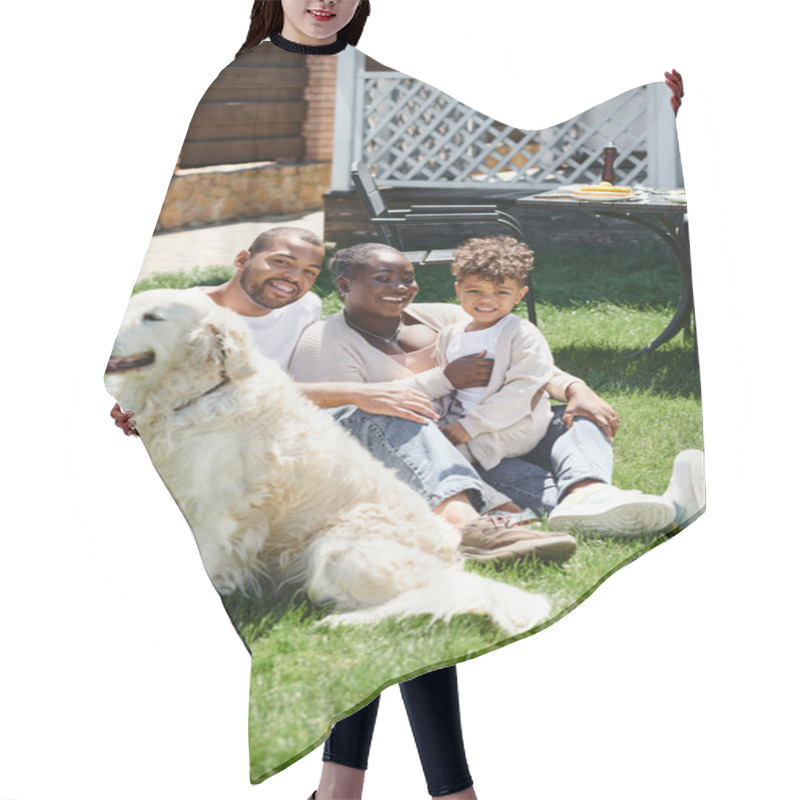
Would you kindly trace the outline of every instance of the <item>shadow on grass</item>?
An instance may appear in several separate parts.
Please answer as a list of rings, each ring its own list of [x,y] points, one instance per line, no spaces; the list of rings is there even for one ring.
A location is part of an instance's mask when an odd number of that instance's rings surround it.
[[[601,301],[632,307],[675,306],[680,292],[680,275],[676,261],[665,247],[656,242],[636,247],[596,247],[576,246],[541,249],[537,252],[534,276],[537,298],[557,306],[581,305]]]
[[[556,349],[554,354],[556,362],[561,369],[573,375],[578,375],[601,396],[606,393],[629,393],[636,390],[668,397],[699,397],[701,391],[697,359],[693,347],[661,348],[651,353],[632,357],[632,351],[593,346],[572,345]]]
[[[272,630],[277,624],[290,624],[298,626],[321,619],[325,614],[324,610],[313,606],[301,590],[275,597],[266,590],[261,596],[245,596],[239,593],[224,598],[223,603],[231,620],[249,647]]]

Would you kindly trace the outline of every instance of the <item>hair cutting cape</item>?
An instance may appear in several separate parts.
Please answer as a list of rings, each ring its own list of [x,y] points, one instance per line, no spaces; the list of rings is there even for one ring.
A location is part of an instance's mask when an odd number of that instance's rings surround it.
[[[631,241],[666,269],[652,269],[653,299],[640,286],[626,299],[640,308],[662,305],[664,275],[671,282],[672,304],[640,337],[643,348],[669,323],[661,344],[632,360],[613,355],[620,384],[636,382],[638,399],[658,396],[660,376],[680,373],[691,435],[662,436],[647,452],[626,450],[624,428],[671,424],[663,420],[641,419],[643,402],[619,408],[625,421],[617,443],[617,485],[663,493],[677,451],[702,447],[697,362],[691,336],[691,286],[682,181],[669,90],[662,84],[639,87],[548,130],[522,131],[486,117],[425,84],[376,64],[349,46],[337,54],[292,53],[267,40],[222,70],[197,107],[134,296],[157,286],[154,275],[177,270],[190,275],[190,283],[211,284],[228,278],[237,252],[248,249],[259,231],[279,224],[314,229],[327,244],[328,254],[359,241],[382,241],[350,179],[351,165],[360,161],[374,176],[390,209],[415,205],[496,205],[516,219],[537,256],[537,280],[582,252],[591,271],[592,252],[606,246],[624,254]],[[509,633],[484,614],[460,614],[433,622],[424,614],[356,626],[317,624],[342,608],[320,606],[303,592],[306,575],[271,571],[221,594],[224,606],[252,656],[250,719],[251,780],[259,783],[321,744],[334,722],[367,703],[385,687],[428,670],[472,658],[543,628],[575,607],[615,570],[679,531],[674,524],[660,534],[617,541],[579,537],[577,554],[563,565],[537,565],[532,561],[467,566],[466,572],[548,598],[550,611],[529,630]],[[538,321],[560,368],[578,375],[602,395],[615,390],[595,377],[593,367],[604,354],[604,325],[626,313],[624,306],[605,302],[585,342],[564,344],[543,310]],[[238,480],[252,492],[253,474],[219,475],[225,435],[206,432],[208,446],[181,469],[159,472],[178,503],[188,492],[208,498],[226,481]],[[457,228],[444,218],[440,225],[389,231],[412,234],[393,242],[422,254],[485,233],[478,225]],[[583,187],[603,180],[603,152],[612,142],[617,153],[609,160],[616,185],[635,188],[635,199],[573,195]],[[196,398],[176,403],[164,413],[185,413],[239,381],[253,380],[224,365]],[[271,333],[276,350],[291,352],[301,332],[319,313],[319,302],[306,302],[304,311]],[[599,300],[607,296],[603,274],[586,275],[577,296],[538,297],[541,307],[586,305],[588,293]],[[313,291],[324,298],[322,317],[339,309],[330,277],[322,273]],[[162,429],[157,442],[141,434],[153,460],[178,442]],[[280,469],[268,474],[264,493],[287,478]],[[555,190],[552,202],[526,203],[524,197]],[[213,569],[200,540],[201,556],[210,575],[225,556],[215,552]],[[553,243],[566,247],[567,258],[546,260]],[[141,364],[126,363],[143,376],[153,365],[147,355]],[[248,431],[231,432],[231,447],[242,447]],[[218,271],[191,276],[191,266],[219,266]],[[659,474],[654,486],[641,486],[640,475]],[[125,405],[112,372],[108,389]],[[172,262],[171,241],[185,258],[183,263]],[[270,356],[269,335],[258,340],[264,356]],[[429,295],[418,299],[448,302],[452,295]],[[347,466],[329,470],[334,486]],[[245,510],[230,509],[233,529]],[[327,413],[307,405],[302,413],[313,416]],[[309,489],[301,485],[282,489],[289,495]],[[197,510],[181,507],[191,525]],[[620,271],[638,267],[621,258]],[[377,507],[393,498],[371,497]],[[527,88],[520,89],[520,103],[527,103]],[[292,565],[291,541],[284,560]]]

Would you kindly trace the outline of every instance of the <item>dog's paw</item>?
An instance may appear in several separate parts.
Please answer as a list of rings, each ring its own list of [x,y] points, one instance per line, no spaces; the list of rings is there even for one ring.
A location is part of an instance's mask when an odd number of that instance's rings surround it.
[[[369,614],[369,611],[350,611],[339,614],[329,614],[313,624],[323,626],[327,628],[337,628],[343,625],[365,625],[373,621]]]
[[[315,623],[315,626],[322,626],[333,628],[348,625],[360,625],[373,624],[391,615],[390,614],[379,611],[379,607],[331,614]]]
[[[340,626],[342,623],[340,619],[341,615],[337,614],[331,614],[324,618],[313,623],[313,627],[323,627],[334,628]]]

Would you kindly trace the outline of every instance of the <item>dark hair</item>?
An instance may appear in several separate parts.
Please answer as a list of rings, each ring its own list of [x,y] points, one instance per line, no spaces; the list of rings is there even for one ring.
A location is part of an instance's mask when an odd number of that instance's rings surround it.
[[[319,236],[307,229],[296,227],[285,226],[274,228],[261,233],[253,242],[248,251],[251,257],[270,248],[276,239],[282,236],[293,236],[313,245],[317,246],[324,247],[323,243]]]
[[[339,251],[328,261],[328,268],[336,278],[343,277],[351,280],[362,267],[373,263],[373,258],[376,253],[384,251],[402,255],[399,251],[388,245],[381,243],[361,243]]]
[[[499,236],[470,239],[454,251],[454,258],[451,271],[458,282],[470,274],[497,284],[509,279],[514,280],[523,285],[533,267],[534,253],[526,244],[510,236]]]
[[[255,0],[251,12],[251,21],[249,30],[245,41],[236,54],[236,59],[266,39],[282,32],[284,22],[283,10],[280,0]],[[355,46],[359,40],[370,11],[370,5],[369,0],[360,0],[353,17],[350,21],[338,34],[338,38],[346,40],[348,44]]]

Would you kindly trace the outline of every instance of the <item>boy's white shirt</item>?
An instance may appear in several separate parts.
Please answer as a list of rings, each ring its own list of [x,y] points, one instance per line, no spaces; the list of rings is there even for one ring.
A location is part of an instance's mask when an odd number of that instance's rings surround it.
[[[490,327],[472,331],[466,330],[470,322],[463,323],[451,339],[445,355],[448,364],[461,357],[483,352],[486,358],[494,358],[498,339],[502,330],[508,323],[509,318],[507,314]],[[472,407],[482,401],[487,393],[487,387],[473,387],[475,388],[456,389],[454,393],[465,413],[469,411]]]
[[[468,454],[485,469],[491,469],[503,459],[528,454],[543,437],[552,418],[552,412],[544,389],[553,376],[554,366],[549,347],[544,337],[533,323],[509,314],[495,343],[494,364],[489,382],[483,391],[483,399],[465,414],[445,415],[444,422],[459,421],[471,437],[467,445]],[[462,332],[465,326],[462,321],[444,328],[440,333],[436,353],[437,364],[442,370],[447,363],[447,353],[453,338]]]

